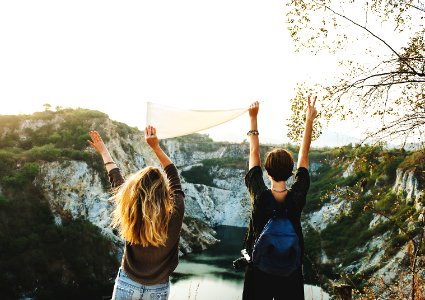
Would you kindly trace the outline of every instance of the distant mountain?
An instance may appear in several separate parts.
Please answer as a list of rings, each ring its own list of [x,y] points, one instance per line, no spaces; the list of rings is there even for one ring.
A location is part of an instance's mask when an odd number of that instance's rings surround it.
[[[332,131],[328,129],[324,130],[322,135],[317,140],[312,143],[316,147],[337,147],[352,144],[354,145],[359,143],[363,141],[362,140],[348,135]]]

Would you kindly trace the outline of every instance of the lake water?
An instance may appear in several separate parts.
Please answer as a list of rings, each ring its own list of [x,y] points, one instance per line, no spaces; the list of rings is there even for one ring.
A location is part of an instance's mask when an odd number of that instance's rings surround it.
[[[243,280],[244,272],[232,269],[232,261],[239,257],[246,229],[242,228],[227,226],[221,226],[216,228],[217,234],[217,238],[221,240],[220,243],[203,252],[188,255],[181,259],[179,264],[171,280],[172,281],[170,300],[229,300],[233,300],[242,299]],[[329,296],[319,287],[309,285],[305,285],[305,300],[328,300]]]

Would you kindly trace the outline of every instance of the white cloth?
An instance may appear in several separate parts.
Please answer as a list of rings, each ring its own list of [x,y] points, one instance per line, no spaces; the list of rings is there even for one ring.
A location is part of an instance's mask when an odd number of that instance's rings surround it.
[[[165,106],[159,104],[148,102],[147,105],[147,113],[146,120],[147,124],[156,127],[158,137],[161,139],[176,137],[185,135],[211,128],[229,121],[238,117],[247,111],[249,108],[243,108],[227,110],[186,110],[178,108]]]

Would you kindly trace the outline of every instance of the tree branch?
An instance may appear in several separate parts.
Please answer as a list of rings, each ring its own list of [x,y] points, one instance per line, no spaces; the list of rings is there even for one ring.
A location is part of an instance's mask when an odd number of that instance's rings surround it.
[[[330,6],[325,5],[325,8],[328,9],[335,14],[347,20],[353,24],[363,29],[387,46],[399,59],[399,60],[403,61],[403,57],[391,47],[388,43],[364,26],[356,22],[344,15],[337,12],[329,7]],[[408,64],[406,63],[405,63],[408,68],[415,74],[418,74],[418,72]]]
[[[387,83],[372,84],[364,85],[361,86],[365,87],[373,87],[384,86],[393,85],[409,83],[425,83],[425,80],[409,80],[407,81],[403,81]]]
[[[417,7],[419,6],[412,5],[408,3],[406,3],[407,5],[418,10],[422,12],[425,12],[425,8]]]

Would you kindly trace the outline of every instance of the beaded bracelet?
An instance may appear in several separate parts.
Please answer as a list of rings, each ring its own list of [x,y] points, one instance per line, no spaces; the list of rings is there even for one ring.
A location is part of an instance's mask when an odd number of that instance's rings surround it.
[[[259,134],[258,130],[252,130],[248,131],[247,135],[249,136],[252,135],[259,135]]]

